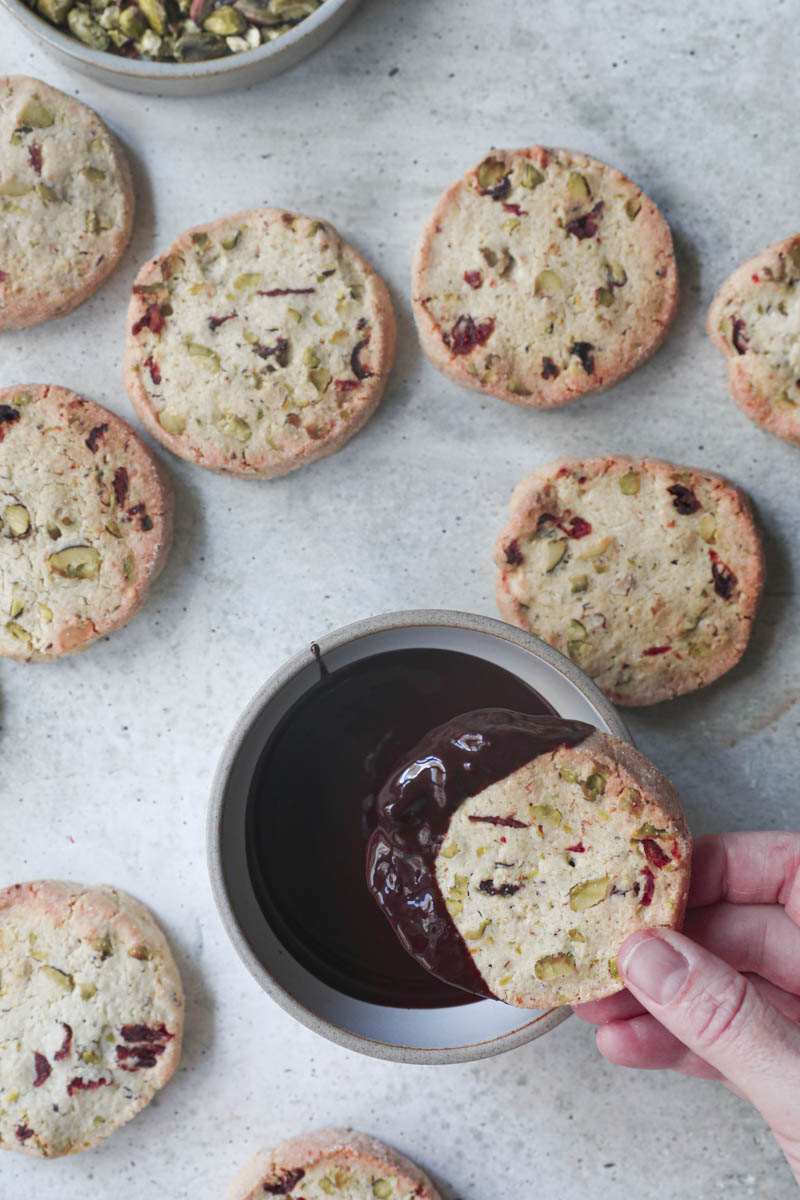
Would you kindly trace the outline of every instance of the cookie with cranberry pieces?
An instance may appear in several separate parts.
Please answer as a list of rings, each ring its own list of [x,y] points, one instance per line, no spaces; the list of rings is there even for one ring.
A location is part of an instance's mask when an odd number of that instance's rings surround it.
[[[403,1155],[373,1138],[348,1128],[324,1129],[289,1141],[270,1152],[260,1151],[240,1173],[228,1191],[226,1200],[261,1200],[266,1195],[295,1200],[326,1200],[331,1196],[346,1200],[440,1200],[439,1194],[424,1172]]]
[[[183,233],[165,253],[146,264],[138,273],[128,314],[125,378],[133,402],[147,429],[174,453],[203,467],[244,477],[277,477],[338,450],[372,415],[386,386],[395,350],[395,323],[387,287],[369,264],[327,222],[269,208],[228,217]]]
[[[168,945],[150,912],[126,893],[105,885],[87,886],[54,880],[13,885],[0,892],[0,1093],[0,1148],[40,1157],[55,1157],[90,1149],[136,1115],[171,1078],[180,1058],[184,1005],[181,981]]]
[[[669,226],[651,200],[627,176],[586,154],[537,146],[511,151],[494,151],[443,194],[435,208],[417,250],[413,275],[414,310],[423,349],[434,366],[459,384],[529,407],[552,407],[613,385],[646,360],[659,347],[675,314],[678,291],[677,271]]]
[[[455,985],[521,1007],[538,1009],[599,999],[622,989],[615,962],[620,945],[630,933],[655,926],[681,927],[690,879],[691,838],[673,786],[647,759],[626,742],[581,723],[546,717],[532,718],[502,710],[481,710],[458,717],[424,738],[395,769],[377,798],[378,827],[371,846],[381,841],[394,852],[387,886],[408,894],[408,904],[392,905],[390,919],[403,943],[426,968]],[[439,823],[444,778],[455,802],[444,829]],[[530,759],[525,752],[525,727],[532,731]],[[421,883],[431,857],[433,878]],[[419,894],[426,893],[425,913],[420,915]],[[501,767],[493,770],[492,755],[499,755]]]
[[[559,460],[544,466],[521,482],[512,495],[510,521],[496,542],[497,600],[501,615],[567,654],[612,700],[625,705],[647,705],[705,686],[736,665],[746,648],[764,578],[764,563],[760,540],[746,497],[738,487],[715,473],[645,458],[610,455],[592,458]]]
[[[23,661],[46,661],[83,650],[93,642],[125,624],[142,605],[167,556],[172,537],[172,496],[169,483],[154,455],[123,420],[106,409],[66,389],[50,385],[29,385],[0,390],[0,655]]]
[[[66,315],[93,294],[116,268],[131,236],[135,198],[128,163],[117,141],[97,114],[80,102],[38,80],[24,76],[0,77],[0,330],[18,329]]]
[[[740,265],[720,288],[709,310],[707,324],[709,336],[725,358],[729,373],[729,386],[736,403],[753,421],[772,433],[800,445],[800,234],[768,247],[760,254]]]

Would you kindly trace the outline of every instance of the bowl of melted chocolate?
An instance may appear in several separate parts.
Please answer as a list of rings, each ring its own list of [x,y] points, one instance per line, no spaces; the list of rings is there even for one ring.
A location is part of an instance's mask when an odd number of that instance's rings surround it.
[[[240,718],[227,743],[214,782],[208,821],[208,851],[212,887],[223,922],[241,959],[267,993],[298,1020],[346,1048],[397,1061],[429,1063],[466,1061],[505,1051],[544,1034],[567,1017],[568,1008],[532,1013],[477,995],[466,976],[459,987],[422,966],[402,945],[368,881],[368,852],[376,845],[379,793],[397,763],[434,730],[478,709],[518,714],[518,722],[477,765],[482,783],[509,774],[524,759],[538,717],[561,718],[565,738],[576,721],[628,738],[627,731],[612,706],[574,664],[536,638],[502,622],[475,615],[439,610],[395,613],[358,622],[308,644],[265,683]],[[415,900],[422,907],[438,902],[425,882]]]

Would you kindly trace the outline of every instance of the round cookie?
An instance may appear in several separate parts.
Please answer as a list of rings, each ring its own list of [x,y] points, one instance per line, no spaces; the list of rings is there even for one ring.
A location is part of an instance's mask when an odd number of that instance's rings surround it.
[[[90,643],[125,624],[143,603],[149,586],[163,566],[172,538],[172,503],[170,486],[156,459],[130,427],[116,415],[66,389],[48,385],[30,385],[0,390],[0,655],[23,661],[45,661],[85,649]]]
[[[691,837],[672,785],[647,759],[622,740],[559,718],[529,718],[502,710],[481,710],[458,717],[424,738],[396,768],[379,795],[376,809],[378,825],[369,853],[373,891],[383,869],[386,884],[408,902],[392,910],[392,923],[404,944],[424,966],[457,985],[517,1006],[535,1009],[599,999],[621,989],[615,958],[620,945],[632,932],[654,926],[680,927],[685,910],[690,877]],[[509,752],[509,736],[520,738],[526,725],[534,732],[532,756],[520,765],[518,751]],[[443,956],[439,945],[454,934],[469,974],[453,955]],[[424,909],[419,904],[420,890],[427,894]]]
[[[131,236],[134,207],[134,194],[129,168],[119,144],[97,114],[73,98],[36,79],[23,76],[0,77],[0,330],[18,329],[66,315],[95,292],[115,269]]]
[[[743,262],[720,288],[709,310],[706,328],[710,337],[727,361],[730,390],[736,402],[751,419],[768,431],[800,445],[800,234],[770,246],[756,257]]]
[[[207,468],[246,477],[276,477],[334,452],[364,425],[380,402],[395,353],[395,323],[387,287],[371,267],[327,222],[268,208],[227,217],[183,233],[167,252],[145,264],[137,276],[129,311],[124,378],[134,404],[148,430],[174,453]]]
[[[183,1018],[183,993],[178,973],[166,940],[148,910],[124,892],[102,885],[89,887],[66,882],[44,881],[15,885],[0,892],[0,1097],[0,1147],[40,1157],[56,1157],[89,1149],[136,1115],[170,1079],[180,1059]]]
[[[645,458],[611,455],[591,458],[558,460],[540,468],[517,486],[511,499],[511,519],[496,542],[497,602],[503,618],[535,634],[569,656],[612,699],[622,705],[648,705],[707,685],[736,664],[746,648],[764,578],[764,564],[760,541],[746,497],[736,486],[715,473]]]
[[[612,385],[645,361],[660,345],[675,314],[678,292],[677,271],[669,227],[651,200],[634,183],[618,171],[582,153],[533,146],[525,149],[493,152],[444,193],[436,205],[417,250],[412,282],[414,310],[423,350],[433,365],[456,382],[526,407],[552,407]]]
[[[266,1195],[301,1200],[327,1200],[332,1195],[342,1200],[440,1200],[439,1194],[424,1172],[403,1155],[373,1138],[348,1128],[323,1130],[288,1141],[269,1153],[261,1150],[240,1173],[228,1191],[226,1200],[261,1200]]]

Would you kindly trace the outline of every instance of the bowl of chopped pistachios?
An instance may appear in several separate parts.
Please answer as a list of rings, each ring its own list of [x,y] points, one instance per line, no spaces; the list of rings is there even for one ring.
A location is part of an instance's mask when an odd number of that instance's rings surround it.
[[[55,59],[102,82],[131,91],[176,96],[193,96],[247,86],[279,74],[318,48],[336,31],[361,0],[98,0],[0,0],[0,2]]]

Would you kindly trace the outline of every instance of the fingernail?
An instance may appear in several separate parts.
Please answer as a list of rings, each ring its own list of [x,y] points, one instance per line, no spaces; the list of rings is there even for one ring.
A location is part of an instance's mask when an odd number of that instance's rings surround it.
[[[670,1003],[679,992],[688,975],[689,965],[686,959],[668,943],[655,936],[637,942],[618,965],[626,981],[656,1003],[662,1005]]]

